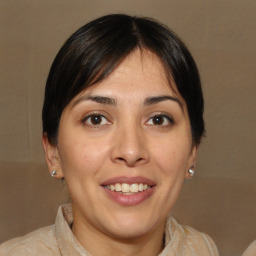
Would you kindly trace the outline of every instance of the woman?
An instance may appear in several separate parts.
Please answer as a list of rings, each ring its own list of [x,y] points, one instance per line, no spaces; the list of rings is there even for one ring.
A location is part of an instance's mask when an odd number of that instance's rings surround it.
[[[12,240],[2,245],[1,255],[179,255],[219,255],[214,243],[208,236],[188,227],[183,227],[168,215],[178,196],[185,178],[191,178],[194,172],[198,147],[204,132],[203,109],[203,100],[199,76],[196,66],[188,50],[175,34],[164,26],[150,19],[132,17],[125,15],[108,15],[92,21],[77,31],[68,39],[55,58],[47,81],[43,111],[43,141],[48,167],[52,176],[58,179],[64,178],[72,199],[72,204],[59,207],[55,225],[38,230],[22,238]]]

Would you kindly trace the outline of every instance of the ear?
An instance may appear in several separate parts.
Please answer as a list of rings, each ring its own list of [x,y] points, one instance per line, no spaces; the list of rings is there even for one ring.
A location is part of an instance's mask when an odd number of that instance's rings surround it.
[[[49,142],[47,134],[45,133],[42,138],[42,142],[45,153],[46,161],[50,175],[54,170],[58,172],[57,173],[54,177],[59,179],[62,178],[63,178],[63,174],[61,166],[61,163],[57,147],[56,145],[53,145]]]
[[[193,177],[189,174],[188,170],[190,169],[195,170],[196,163],[197,157],[198,146],[197,145],[193,145],[191,151],[188,162],[187,169],[185,173],[185,178],[190,179]]]

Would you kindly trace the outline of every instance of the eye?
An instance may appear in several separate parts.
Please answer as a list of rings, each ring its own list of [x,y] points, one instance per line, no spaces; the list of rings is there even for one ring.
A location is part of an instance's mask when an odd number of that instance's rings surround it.
[[[153,116],[147,121],[148,126],[149,125],[162,126],[168,126],[174,124],[174,119],[169,116],[162,114],[157,114]]]
[[[88,115],[84,118],[83,118],[82,122],[86,125],[93,126],[99,126],[104,125],[111,124],[111,123],[107,118],[100,114],[94,113],[96,114],[92,114]]]

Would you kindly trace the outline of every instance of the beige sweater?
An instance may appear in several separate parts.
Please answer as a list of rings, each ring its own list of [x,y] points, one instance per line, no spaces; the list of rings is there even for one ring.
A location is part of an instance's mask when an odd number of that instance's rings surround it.
[[[55,225],[54,225],[39,229],[24,236],[10,240],[0,245],[0,256],[22,256],[24,255],[29,256],[35,255],[46,256],[92,256],[80,244],[71,231],[70,226],[73,221],[73,218],[71,205],[64,205],[59,207],[58,213],[56,219]],[[173,217],[169,216],[166,223],[165,238],[165,247],[159,256],[217,256],[218,252],[213,240],[207,235],[199,232],[189,227],[183,226],[177,223],[177,222]]]
[[[256,256],[256,240],[252,242],[243,254],[242,256]]]

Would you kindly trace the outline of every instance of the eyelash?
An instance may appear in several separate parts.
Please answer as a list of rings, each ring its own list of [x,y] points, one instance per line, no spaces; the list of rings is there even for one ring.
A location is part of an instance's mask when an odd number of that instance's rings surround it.
[[[147,125],[151,126],[155,126],[158,128],[163,128],[168,127],[175,124],[174,120],[171,116],[161,113],[157,113],[150,117],[146,122]],[[104,125],[108,125],[112,123],[102,114],[95,112],[97,113],[92,113],[82,118],[81,122],[86,125],[89,126],[96,128],[97,126],[97,128]],[[154,123],[153,119],[158,117],[162,119],[162,118],[164,119],[159,121],[161,122],[162,120],[164,124],[158,124]],[[93,117],[98,117],[101,119],[97,120],[100,122],[97,124],[93,124],[91,118]],[[106,123],[102,124],[102,122],[104,119]],[[88,120],[90,120],[90,123],[87,123]],[[151,122],[151,123],[148,122],[152,121]],[[165,123],[168,122],[167,124]]]
[[[97,127],[104,125],[107,125],[112,123],[103,115],[99,113],[92,113],[88,115],[84,117],[81,121],[83,124],[90,126]],[[103,124],[99,123],[101,124],[93,124],[91,120],[90,122],[90,124],[86,123],[89,119],[90,121],[90,117],[91,118],[93,117],[100,117],[101,121],[100,119],[101,122],[103,118],[105,120],[107,121],[104,121],[108,123]]]
[[[147,120],[147,124],[151,119],[152,123],[153,124],[149,124],[153,126],[158,126],[159,128],[166,127],[173,125],[175,123],[173,118],[170,116],[165,114],[159,113],[157,114],[156,114],[150,117],[148,121]],[[166,119],[163,121],[166,122],[167,120],[168,124],[154,124],[153,122],[153,118],[156,118],[157,117]]]

